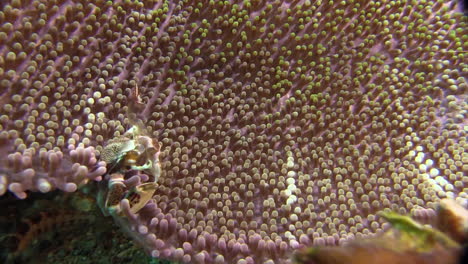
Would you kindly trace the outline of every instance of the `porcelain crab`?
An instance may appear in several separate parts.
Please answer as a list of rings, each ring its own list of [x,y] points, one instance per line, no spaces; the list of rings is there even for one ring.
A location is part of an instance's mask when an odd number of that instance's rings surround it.
[[[105,178],[108,180],[106,197],[103,208],[106,213],[117,214],[121,214],[120,201],[124,199],[128,199],[130,203],[130,212],[136,213],[147,204],[152,197],[156,189],[156,184],[161,172],[161,168],[159,160],[159,155],[161,147],[161,143],[145,134],[141,126],[134,125],[122,135],[112,139],[105,145],[101,154],[101,160],[105,161],[108,165],[108,172]]]

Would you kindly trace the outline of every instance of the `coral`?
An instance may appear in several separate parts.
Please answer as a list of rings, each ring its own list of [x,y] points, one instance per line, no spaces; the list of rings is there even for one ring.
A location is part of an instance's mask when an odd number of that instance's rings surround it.
[[[161,172],[153,197],[137,212],[131,211],[132,197],[114,197],[124,215],[115,218],[153,256],[195,263],[287,263],[292,252],[303,246],[340,243],[381,232],[386,224],[376,213],[386,207],[402,214],[413,213],[425,217],[433,212],[440,198],[451,197],[464,204],[467,197],[467,119],[466,24],[454,1],[375,0],[323,1],[294,0],[196,1],[78,1],[2,1],[0,19],[0,155],[10,158],[0,164],[0,194],[10,190],[23,199],[28,191],[48,191],[54,188],[70,191],[91,179],[99,180],[106,173],[104,161],[98,159],[110,140],[122,136],[138,120],[150,136],[163,144],[160,150]],[[128,184],[135,188],[144,182],[134,177]],[[75,150],[87,158],[74,160]]]
[[[41,218],[37,223],[27,220],[29,227],[28,231],[23,235],[19,236],[19,240],[18,247],[15,252],[16,255],[23,251],[28,247],[32,240],[36,239],[44,233],[51,232],[57,229],[63,228],[63,226],[71,225],[71,223],[84,221],[77,216],[72,214],[62,213],[55,215],[48,215],[45,213],[41,213]]]
[[[24,263],[65,263],[138,263],[171,264],[166,262],[151,261],[144,251],[123,235],[110,218],[103,217],[93,198],[83,193],[92,191],[96,186],[87,184],[86,188],[82,188],[73,194],[64,194],[58,191],[50,192],[46,194],[38,193],[33,193],[23,200],[13,199],[13,195],[7,195],[0,197],[0,204],[2,208],[2,214],[0,214],[0,262],[5,264]]]

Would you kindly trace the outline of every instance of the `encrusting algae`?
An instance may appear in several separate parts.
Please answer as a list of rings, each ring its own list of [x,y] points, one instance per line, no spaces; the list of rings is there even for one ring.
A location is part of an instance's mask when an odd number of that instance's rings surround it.
[[[381,212],[380,215],[390,223],[391,227],[383,233],[371,238],[355,240],[340,246],[320,246],[300,250],[294,257],[296,264],[342,264],[346,263],[353,264],[368,263],[389,264],[393,263],[408,264],[455,264],[464,263],[461,256],[466,253],[468,245],[468,230],[464,228],[464,240],[457,240],[461,233],[455,234],[451,232],[443,232],[443,230],[461,230],[468,222],[466,216],[468,210],[461,207],[452,200],[443,198],[440,203],[441,208],[436,216],[438,225],[434,227],[422,225],[409,217],[392,212]],[[451,217],[449,221],[445,221],[448,215],[460,217]]]

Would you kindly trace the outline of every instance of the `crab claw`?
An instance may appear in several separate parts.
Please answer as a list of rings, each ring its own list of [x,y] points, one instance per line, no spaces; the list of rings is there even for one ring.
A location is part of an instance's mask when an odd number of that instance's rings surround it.
[[[120,202],[123,198],[127,188],[124,182],[124,176],[119,173],[115,173],[110,175],[111,179],[109,180],[108,187],[107,195],[106,196],[105,207],[109,213],[113,214],[114,213],[119,213],[120,211]]]
[[[156,183],[152,182],[148,183],[145,183],[135,187],[134,191],[130,192],[127,196],[126,198],[129,200],[130,204],[130,211],[131,213],[135,214],[143,208],[149,201],[153,196],[154,193],[156,189]]]

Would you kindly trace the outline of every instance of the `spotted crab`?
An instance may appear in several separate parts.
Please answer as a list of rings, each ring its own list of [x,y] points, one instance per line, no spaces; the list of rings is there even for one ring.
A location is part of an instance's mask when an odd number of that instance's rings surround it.
[[[153,195],[156,189],[156,184],[161,173],[161,168],[159,158],[160,150],[162,144],[145,133],[141,121],[137,121],[132,113],[130,120],[134,125],[122,135],[109,140],[102,150],[100,159],[107,163],[107,173],[105,177],[107,181],[107,185],[104,192],[105,200],[102,207],[105,214],[117,215],[121,214],[120,201],[124,199],[128,199],[130,204],[130,212],[135,214],[149,202]],[[134,103],[141,104],[141,100],[138,94],[138,86],[132,94],[131,98],[135,97]]]

